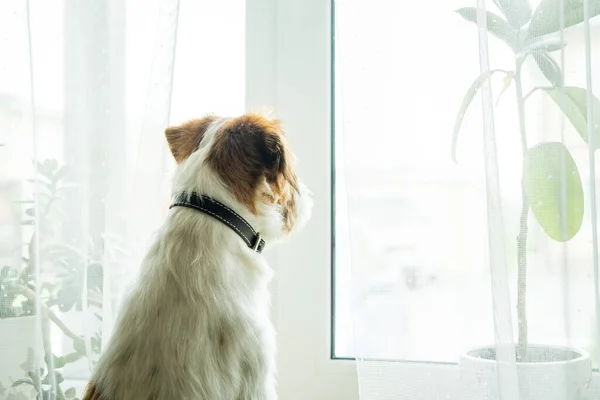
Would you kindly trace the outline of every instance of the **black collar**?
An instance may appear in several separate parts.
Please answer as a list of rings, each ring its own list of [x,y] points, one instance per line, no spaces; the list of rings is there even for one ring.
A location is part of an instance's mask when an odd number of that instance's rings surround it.
[[[202,195],[193,192],[191,193],[183,193],[176,195],[170,208],[180,206],[194,209],[198,211],[202,212],[215,218],[226,225],[239,235],[243,239],[247,246],[258,253],[261,253],[264,248],[266,243],[262,238],[259,233],[254,230],[249,223],[233,210],[220,202],[208,196]]]

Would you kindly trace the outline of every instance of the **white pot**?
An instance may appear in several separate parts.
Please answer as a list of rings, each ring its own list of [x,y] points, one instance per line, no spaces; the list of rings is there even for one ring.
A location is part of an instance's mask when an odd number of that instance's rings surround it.
[[[591,359],[585,352],[575,349],[557,346],[529,345],[526,361],[516,363],[520,400],[583,400],[587,398],[592,371]],[[493,346],[475,349],[460,357],[460,371],[462,396],[462,400],[494,400],[499,399],[497,372],[497,364],[495,360],[495,350]]]
[[[9,318],[0,320],[0,383],[5,389],[9,388],[14,381],[26,377],[26,372],[22,366],[28,359],[28,353],[30,348],[35,349],[37,341],[36,338],[36,321],[35,316],[28,316],[24,317]],[[26,385],[19,391],[31,389],[29,385]],[[42,354],[39,349],[36,353],[43,360]],[[0,400],[6,398],[0,395]],[[5,396],[9,393],[6,391]]]

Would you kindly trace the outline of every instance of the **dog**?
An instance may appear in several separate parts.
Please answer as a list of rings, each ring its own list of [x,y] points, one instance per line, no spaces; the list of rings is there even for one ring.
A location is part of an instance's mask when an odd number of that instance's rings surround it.
[[[83,400],[276,400],[275,331],[270,319],[270,299],[268,283],[273,273],[262,256],[262,248],[284,240],[308,221],[312,206],[312,195],[296,174],[294,157],[280,121],[262,113],[249,113],[235,118],[224,118],[211,115],[166,129],[165,135],[171,152],[177,164],[172,183],[173,203],[164,223],[157,233],[141,265],[140,274],[132,291],[125,301],[117,319],[114,332],[93,373]]]

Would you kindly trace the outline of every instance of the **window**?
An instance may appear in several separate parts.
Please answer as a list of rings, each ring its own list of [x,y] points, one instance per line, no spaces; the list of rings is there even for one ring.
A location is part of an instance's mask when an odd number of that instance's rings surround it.
[[[486,211],[479,104],[476,98],[463,123],[455,165],[450,156],[453,123],[464,93],[479,72],[476,27],[463,21],[453,10],[470,4],[463,0],[430,0],[406,4],[392,0],[231,0],[211,3],[181,0],[171,115],[172,124],[208,111],[228,115],[265,105],[272,106],[285,125],[299,161],[299,174],[314,194],[315,202],[311,223],[287,244],[268,249],[266,256],[276,273],[273,283],[273,317],[278,333],[278,382],[280,399],[357,400],[359,392],[355,357],[377,359],[391,368],[361,372],[365,377],[372,371],[377,379],[401,380],[415,399],[456,398],[456,357],[469,347],[494,342],[488,265]],[[530,307],[538,316],[529,321],[533,341],[570,343],[588,349],[594,335],[588,257],[583,251],[591,237],[587,226],[569,246],[570,286],[562,287],[561,251],[532,224],[530,248],[536,250],[530,274]],[[156,143],[139,143],[152,55],[160,1],[131,0],[126,7],[118,7],[127,39],[122,53],[126,117],[123,123],[128,148]],[[62,139],[39,147],[53,157],[70,157],[61,136],[64,91],[63,9],[35,3],[32,17],[49,21],[48,29],[32,32],[45,69],[37,70],[40,133]],[[508,91],[499,98],[496,113],[506,226],[517,226],[520,164],[515,162],[514,103]],[[27,85],[27,55],[0,63],[11,69],[0,78],[0,123],[9,126],[14,115],[23,112],[13,95]],[[541,138],[558,137],[561,124],[551,102],[535,96],[528,112],[527,126]],[[575,28],[566,32],[568,44],[565,53],[567,79],[583,86],[582,30]],[[136,165],[156,167],[147,161],[124,156],[126,174],[116,174],[115,182],[125,185],[145,174]],[[512,68],[512,55],[497,39],[490,37],[491,64],[500,68]],[[65,369],[65,376],[83,385],[89,372],[87,364]],[[22,31],[24,18],[12,19],[9,12],[0,15],[6,32]],[[543,79],[531,61],[523,72],[533,85]],[[567,123],[566,136],[574,153],[585,151]],[[153,215],[139,233],[148,234],[161,215]],[[570,292],[572,303],[566,304],[563,296],[545,296],[549,289],[554,293]],[[26,44],[7,42],[0,49],[26,48]],[[545,308],[571,311],[546,317]],[[503,80],[493,78],[494,94],[499,94]],[[15,135],[29,150],[31,138]],[[515,248],[508,246],[507,260],[515,260]],[[507,242],[514,245],[514,231],[507,231]],[[146,152],[153,162],[162,153]],[[591,36],[600,34],[597,18]],[[595,58],[600,51],[600,43],[593,42]],[[143,7],[151,16],[135,13]]]
[[[335,61],[333,155],[333,231],[331,358],[339,377],[352,377],[346,358],[371,359],[357,363],[361,398],[461,399],[457,362],[460,355],[473,347],[495,343],[489,266],[486,200],[480,99],[477,95],[465,117],[458,141],[457,164],[451,158],[452,130],[463,96],[479,72],[477,27],[464,21],[454,10],[475,4],[458,0],[403,3],[386,0],[372,2],[337,0],[334,7]],[[586,202],[587,225],[565,246],[549,240],[530,215],[528,298],[530,342],[563,344],[588,350],[597,369],[593,276],[589,206]],[[503,78],[494,76],[492,82],[501,189],[512,305],[516,299],[516,238],[519,226],[521,162],[513,83],[503,95]],[[527,129],[533,141],[560,140],[563,126],[565,142],[579,166],[586,192],[589,186],[587,147],[567,120],[562,120],[555,103],[536,91],[527,103]],[[585,87],[584,28],[580,25],[565,31],[564,71],[566,84]],[[488,36],[491,68],[514,69],[513,53],[493,35]],[[547,83],[531,57],[523,68],[526,89]],[[594,39],[600,33],[599,17],[591,21],[592,59],[595,66],[600,47]],[[599,392],[597,373],[592,380],[592,393]],[[594,93],[598,96],[600,85],[594,79]],[[497,12],[490,0],[486,2],[488,9]],[[553,55],[560,62],[560,52]],[[534,8],[540,1],[531,1]]]
[[[487,241],[486,197],[479,97],[474,101],[465,118],[458,141],[457,164],[452,161],[450,150],[453,126],[463,96],[479,72],[477,27],[464,21],[454,10],[474,4],[459,0],[404,3],[385,0],[369,2],[336,1],[335,126],[334,276],[335,280],[333,357],[341,358],[361,357],[388,360],[455,363],[461,353],[476,346],[495,343]],[[567,259],[562,258],[564,247],[548,239],[532,219],[530,227],[528,283],[529,333],[531,342],[569,344],[594,353],[594,300],[590,250],[591,232],[587,224],[570,243]],[[516,239],[519,227],[521,162],[514,85],[500,97],[503,81],[499,78],[492,81],[494,95],[498,97],[495,115],[508,262],[513,304],[516,296]],[[561,125],[555,103],[536,92],[527,104],[527,129],[541,140],[560,140]],[[582,26],[565,31],[565,77],[567,84],[585,86]],[[489,36],[491,68],[513,69],[513,54],[499,39]],[[587,162],[587,147],[567,120],[564,137],[576,160]],[[524,66],[524,79],[529,87],[544,84],[543,77],[531,57]],[[599,43],[593,42],[593,56],[600,54]],[[592,36],[597,35],[599,24],[595,19]],[[546,310],[558,310],[551,317]]]
[[[336,260],[335,339],[334,356],[352,357],[358,354],[370,358],[424,361],[455,361],[461,347],[476,342],[494,341],[486,261],[485,188],[480,158],[469,156],[483,147],[476,133],[481,125],[476,112],[471,113],[467,121],[469,132],[460,139],[459,166],[453,165],[450,155],[450,140],[454,118],[464,92],[479,71],[476,30],[451,12],[462,5],[457,1],[414,3],[407,14],[404,6],[392,1],[378,1],[375,13],[365,2],[338,2],[336,10],[336,172],[335,213]],[[357,305],[364,310],[354,332],[353,310]],[[446,35],[430,33],[433,28]],[[472,295],[481,300],[472,303]],[[510,63],[512,59],[505,57],[501,60]]]

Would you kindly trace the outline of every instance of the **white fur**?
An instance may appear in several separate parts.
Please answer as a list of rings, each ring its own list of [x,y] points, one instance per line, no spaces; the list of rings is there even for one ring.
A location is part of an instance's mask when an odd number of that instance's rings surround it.
[[[267,285],[272,273],[263,256],[252,251],[233,230],[211,217],[189,208],[176,207],[171,209],[142,263],[139,279],[123,306],[113,335],[95,371],[92,381],[102,398],[109,400],[277,400],[275,378],[275,333],[269,317],[270,297]],[[282,217],[276,205],[260,204],[260,216],[253,215],[233,197],[215,173],[204,165],[215,132],[224,120],[217,120],[207,131],[199,149],[177,167],[173,182],[173,192],[192,191],[211,196],[232,208],[247,220],[265,238],[267,251],[272,244],[284,238]],[[296,200],[296,229],[309,218],[311,205],[310,195],[303,184]]]

